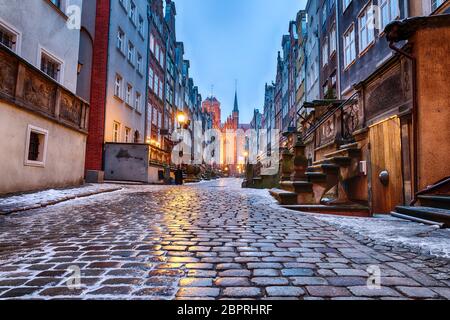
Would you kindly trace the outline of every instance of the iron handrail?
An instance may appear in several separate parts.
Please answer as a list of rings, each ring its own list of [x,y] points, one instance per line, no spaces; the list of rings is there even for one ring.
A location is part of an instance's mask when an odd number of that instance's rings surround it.
[[[410,202],[410,206],[414,206],[418,200],[418,198],[420,195],[424,195],[437,189],[438,188],[450,183],[450,177],[446,177],[444,178],[432,185],[427,187],[424,189],[416,193],[414,199]]]
[[[323,124],[332,116],[338,111],[342,109],[352,101],[354,100],[354,98],[359,94],[356,92],[349,98],[346,101],[339,105],[332,108],[331,108],[324,113],[321,118],[314,123],[312,127],[309,128],[303,136],[303,141],[305,141],[313,134],[317,131],[322,124]]]

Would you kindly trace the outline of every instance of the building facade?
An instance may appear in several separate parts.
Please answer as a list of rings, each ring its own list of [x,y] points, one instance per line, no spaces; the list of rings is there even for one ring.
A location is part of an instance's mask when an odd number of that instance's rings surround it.
[[[437,18],[419,18],[421,25],[414,18],[394,25],[400,29],[404,25],[422,35],[440,29],[445,36],[445,17],[437,15],[449,13],[449,1],[374,0],[370,1],[347,0],[323,1],[308,1],[306,8],[306,23],[302,23],[302,11],[297,14],[297,57],[297,106],[301,105],[296,129],[304,134],[305,153],[312,170],[318,170],[318,166],[344,155],[348,164],[337,163],[338,167],[346,168],[340,176],[343,181],[328,191],[327,198],[336,197],[339,201],[366,205],[370,213],[389,213],[398,205],[409,203],[417,192],[448,175],[449,169],[443,165],[432,174],[425,170],[426,164],[435,162],[428,155],[435,159],[442,159],[442,148],[429,149],[432,143],[425,145],[423,136],[439,142],[445,139],[442,135],[431,138],[437,132],[429,127],[425,117],[431,117],[445,109],[439,94],[429,100],[436,101],[434,106],[420,96],[428,91],[423,86],[426,70],[433,67],[422,59],[422,65],[417,65],[424,48],[435,48],[437,44],[424,41],[424,38],[407,36],[395,38],[395,44],[387,38],[387,27],[394,21],[412,17],[432,15]],[[285,53],[277,62],[276,86],[282,93],[277,100],[281,101],[286,94],[283,90],[283,71],[289,63]],[[300,89],[302,81],[301,70],[303,65],[305,72],[305,90]],[[275,121],[277,129],[285,129],[283,122]],[[418,31],[427,28],[424,21],[430,21],[429,31]],[[415,43],[418,38],[427,43],[423,46]],[[287,45],[286,36],[283,36],[283,51]],[[429,55],[436,56],[442,54],[439,50]],[[439,120],[435,119],[436,126],[443,126]],[[311,183],[316,178],[311,175]],[[440,80],[435,83],[446,83]],[[265,114],[264,118],[272,117]]]
[[[213,128],[218,129],[220,129],[221,123],[221,105],[219,101],[218,101],[216,97],[211,96],[204,101],[202,103],[202,111],[205,113],[209,113],[211,116],[213,120]]]
[[[94,53],[91,90],[92,112],[90,118],[90,134],[88,140],[86,168],[89,173],[88,178],[97,181],[102,179],[105,161],[103,151],[104,143],[144,143],[147,106],[147,84],[148,38],[148,1],[120,0],[98,0],[96,10]]]
[[[89,103],[77,96],[79,62],[80,28],[72,24],[72,19],[79,19],[83,9],[83,1],[32,1],[25,9],[20,2],[0,1],[0,130],[2,137],[0,144],[3,151],[0,156],[2,163],[0,189],[1,194],[78,185],[84,182],[84,160],[87,132],[87,120],[89,113]]]

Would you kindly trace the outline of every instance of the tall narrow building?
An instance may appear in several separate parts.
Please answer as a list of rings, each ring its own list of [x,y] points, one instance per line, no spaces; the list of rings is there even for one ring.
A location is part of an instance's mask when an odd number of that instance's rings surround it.
[[[146,101],[146,83],[148,47],[148,1],[124,0],[119,1],[107,0],[97,0],[95,23],[94,58],[92,71],[91,104],[91,110],[89,122],[89,131],[86,160],[87,180],[93,182],[102,180],[105,166],[105,160],[104,147],[106,143],[143,143],[145,139]]]

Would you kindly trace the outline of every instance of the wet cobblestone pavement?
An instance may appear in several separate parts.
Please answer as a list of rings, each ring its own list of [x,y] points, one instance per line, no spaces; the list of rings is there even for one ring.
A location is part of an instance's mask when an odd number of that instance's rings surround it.
[[[339,299],[450,299],[450,271],[449,260],[429,257],[394,248],[367,246],[332,226],[309,215],[284,210],[277,207],[265,191],[240,190],[238,180],[229,179],[180,187],[128,186],[121,191],[78,200],[7,216],[0,216],[0,299],[59,299],[64,298],[87,299]],[[370,289],[366,286],[369,266],[378,266],[381,270],[381,289]],[[75,266],[81,270],[81,287],[71,290],[67,285]]]

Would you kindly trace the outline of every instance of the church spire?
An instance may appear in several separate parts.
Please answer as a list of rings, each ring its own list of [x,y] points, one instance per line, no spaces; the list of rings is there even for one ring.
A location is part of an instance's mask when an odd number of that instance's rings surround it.
[[[235,96],[234,103],[234,107],[233,112],[239,113],[238,97],[237,92],[237,79],[236,81]]]

